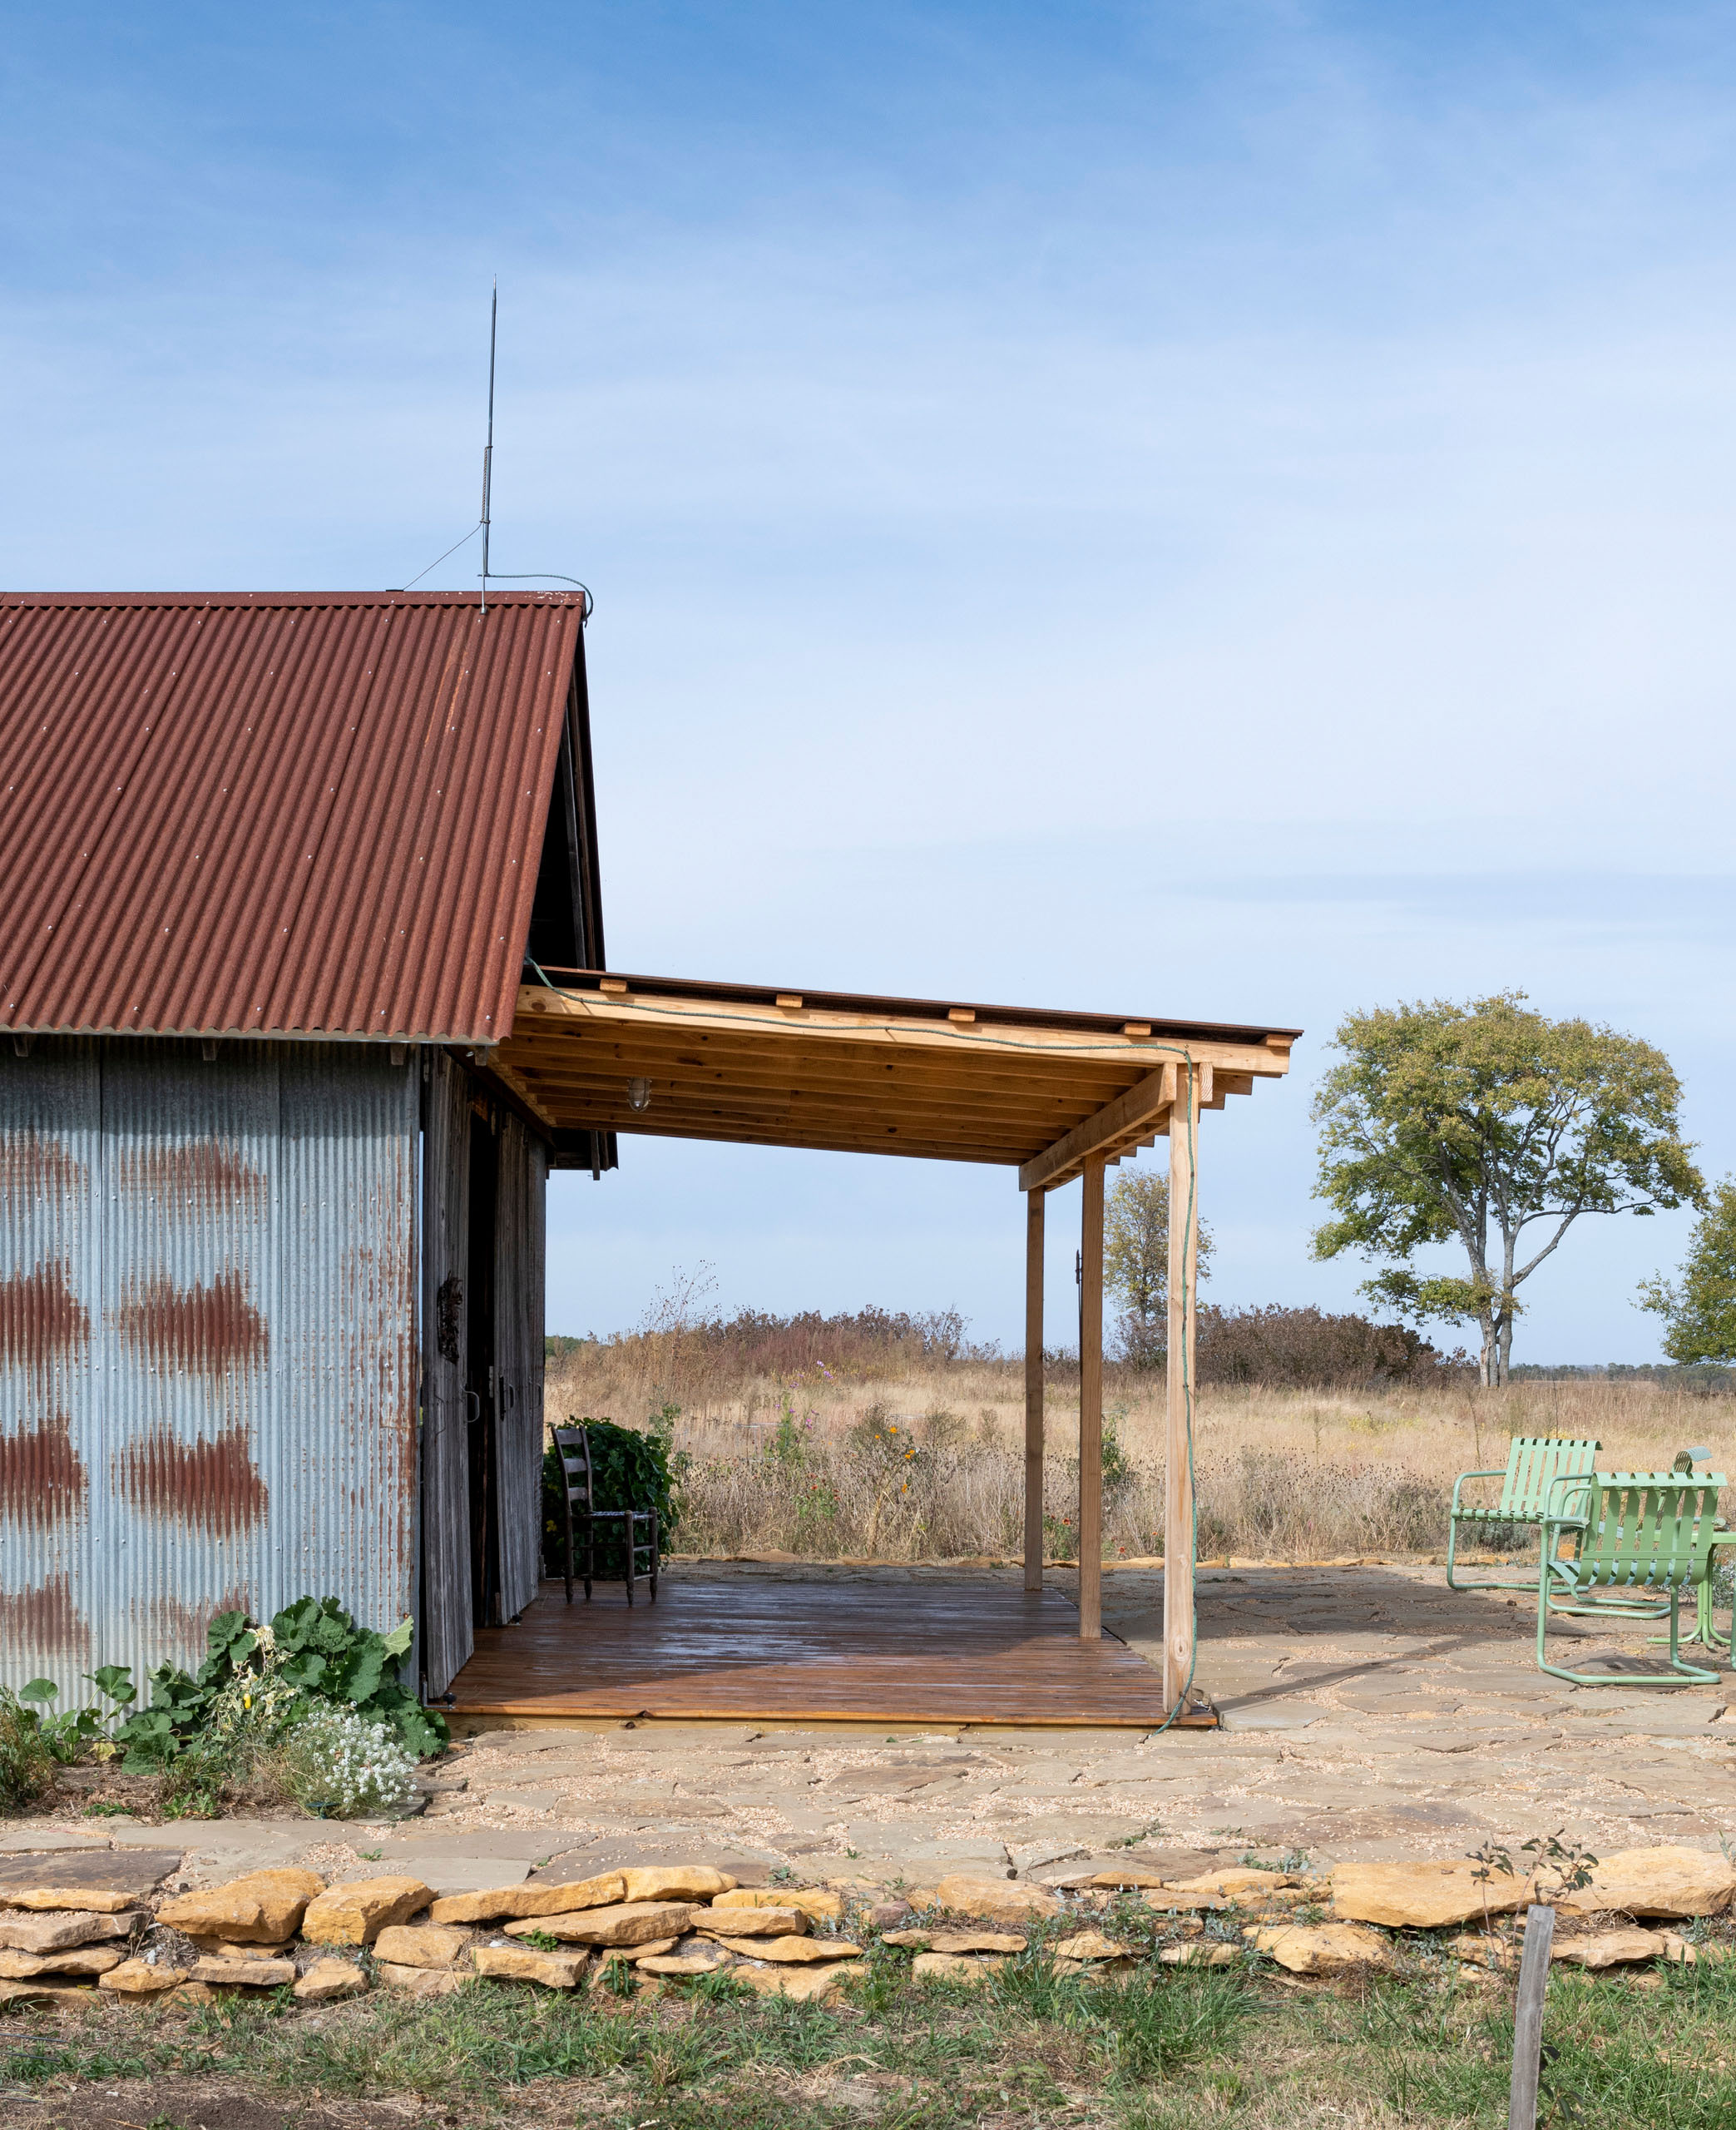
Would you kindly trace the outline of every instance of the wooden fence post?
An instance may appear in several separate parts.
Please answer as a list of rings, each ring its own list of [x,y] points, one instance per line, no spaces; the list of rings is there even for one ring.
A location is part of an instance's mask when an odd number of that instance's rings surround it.
[[[1555,1912],[1552,1906],[1532,1904],[1528,1910],[1518,1980],[1508,2130],[1535,2130],[1540,2074],[1542,2023]]]

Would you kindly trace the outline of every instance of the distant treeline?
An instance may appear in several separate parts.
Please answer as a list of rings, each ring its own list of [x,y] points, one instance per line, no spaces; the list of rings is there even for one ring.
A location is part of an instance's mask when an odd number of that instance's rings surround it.
[[[873,1307],[830,1316],[814,1310],[786,1316],[746,1309],[664,1330],[622,1332],[604,1340],[551,1335],[546,1343],[551,1363],[588,1352],[628,1356],[635,1349],[655,1348],[690,1381],[794,1377],[815,1370],[843,1379],[874,1379],[964,1365],[1020,1366],[1020,1357],[967,1339],[968,1322],[955,1310],[912,1314]],[[1198,1379],[1204,1384],[1238,1384],[1283,1389],[1356,1389],[1382,1383],[1438,1384],[1475,1373],[1464,1354],[1443,1355],[1414,1330],[1353,1315],[1278,1305],[1234,1309],[1207,1305],[1199,1310]],[[1110,1353],[1110,1364],[1139,1373],[1164,1368],[1164,1353],[1128,1345]],[[1076,1349],[1046,1353],[1046,1362],[1063,1376],[1077,1370]]]
[[[1635,1365],[1513,1365],[1510,1373],[1513,1381],[1570,1381],[1651,1382],[1692,1395],[1719,1396],[1736,1394],[1736,1370],[1713,1364],[1679,1365],[1658,1363]]]

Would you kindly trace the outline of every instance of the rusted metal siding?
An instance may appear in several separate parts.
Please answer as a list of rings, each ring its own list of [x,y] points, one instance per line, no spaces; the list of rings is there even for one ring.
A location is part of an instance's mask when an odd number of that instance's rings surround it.
[[[336,1594],[368,1625],[393,1625],[414,1605],[417,1067],[373,1046],[235,1043],[208,1063],[190,1042],[42,1040],[23,1058],[0,1053],[0,1678],[55,1676],[67,1696],[90,1662],[196,1659],[210,1613],[232,1604],[265,1615],[304,1592]]]
[[[542,1401],[544,1200],[547,1159],[542,1144],[515,1116],[506,1114],[499,1126],[499,1191],[495,1268],[497,1437],[502,1603],[508,1618],[521,1612],[536,1597],[541,1573],[541,1479],[543,1440]]]
[[[7,898],[0,910],[0,1030],[433,1037],[488,1044],[510,1030],[566,704],[582,655],[580,603],[565,595],[504,594],[482,616],[473,596],[349,593],[270,595],[9,595],[0,598],[0,847],[7,852]]]
[[[92,1621],[106,1619],[112,1560],[99,1538],[107,1482],[96,1380],[104,1303],[101,1279],[101,1079],[96,1043],[62,1044],[57,1058],[0,1056],[0,1650],[32,1652],[21,1677],[8,1663],[0,1675],[14,1686],[45,1670],[76,1677],[92,1660]]]
[[[466,1381],[470,1092],[466,1072],[448,1055],[438,1051],[428,1057],[423,1097],[423,1289],[422,1596],[418,1654],[428,1693],[443,1694],[473,1650]]]

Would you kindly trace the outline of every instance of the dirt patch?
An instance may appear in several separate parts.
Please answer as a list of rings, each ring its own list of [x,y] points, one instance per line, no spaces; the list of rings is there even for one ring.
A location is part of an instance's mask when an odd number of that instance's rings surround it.
[[[7,2120],[22,2130],[421,2130],[421,2126],[456,2126],[464,2117],[418,2100],[342,2102],[297,2097],[262,2098],[238,2083],[206,2078],[176,2078],[74,2088],[29,2098],[13,2093],[7,2099]]]

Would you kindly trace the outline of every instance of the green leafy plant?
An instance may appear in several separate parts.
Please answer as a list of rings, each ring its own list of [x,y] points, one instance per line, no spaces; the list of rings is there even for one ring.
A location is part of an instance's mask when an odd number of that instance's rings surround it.
[[[106,1713],[96,1704],[57,1712],[57,1685],[46,1677],[34,1678],[17,1692],[0,1687],[0,1810],[19,1809],[42,1794],[52,1784],[55,1766],[70,1764],[93,1751],[101,1756],[112,1753],[106,1731],[114,1712],[126,1706],[136,1697],[129,1671],[121,1667],[106,1666],[87,1677],[115,1708]]]
[[[420,1759],[443,1750],[450,1734],[443,1717],[426,1712],[395,1674],[411,1643],[412,1623],[408,1618],[388,1635],[359,1627],[335,1599],[306,1597],[283,1609],[265,1627],[256,1626],[240,1610],[217,1614],[209,1624],[207,1657],[195,1675],[167,1663],[150,1674],[151,1702],[117,1726],[115,1738],[126,1751],[123,1766],[131,1771],[166,1770],[206,1732],[220,1703],[240,1720],[255,1717],[255,1698],[265,1692],[275,1700],[270,1715],[289,1717],[289,1697],[298,1692],[339,1706],[388,1727],[403,1747]],[[245,1726],[259,1733],[270,1726],[255,1721]]]
[[[72,1765],[98,1741],[106,1742],[108,1726],[113,1716],[93,1703],[76,1710],[54,1711],[52,1705],[58,1697],[58,1686],[47,1677],[37,1677],[18,1691],[17,1701],[33,1708],[41,1737],[56,1763]],[[87,1677],[119,1711],[136,1699],[130,1671],[125,1667],[105,1666]]]
[[[522,1934],[520,1942],[543,1953],[554,1953],[561,1950],[561,1942],[549,1932],[542,1929]]]
[[[34,1801],[52,1783],[55,1760],[42,1732],[39,1715],[10,1690],[0,1687],[0,1810],[19,1810]]]
[[[675,1474],[669,1431],[679,1409],[665,1405],[653,1419],[650,1431],[634,1430],[605,1418],[571,1419],[570,1425],[584,1425],[589,1432],[594,1506],[599,1510],[656,1508],[660,1544],[666,1547],[680,1518],[675,1490]],[[543,1470],[544,1567],[547,1575],[563,1574],[565,1557],[564,1494],[566,1482],[560,1454],[551,1444],[546,1452]],[[595,1533],[596,1573],[607,1580],[625,1573],[624,1523],[607,1523],[597,1525]]]

